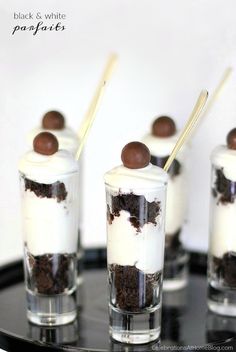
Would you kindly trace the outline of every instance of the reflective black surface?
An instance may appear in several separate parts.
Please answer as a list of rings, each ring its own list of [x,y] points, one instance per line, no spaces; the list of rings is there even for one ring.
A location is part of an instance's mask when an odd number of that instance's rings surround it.
[[[66,351],[85,350],[90,351],[94,350],[107,351],[154,351],[159,349],[160,341],[144,346],[126,346],[110,340],[108,332],[107,294],[106,269],[88,269],[84,271],[84,282],[78,293],[82,307],[78,312],[78,320],[72,324],[55,328],[43,328],[28,323],[25,312],[25,293],[19,264],[14,267],[18,275],[9,268],[9,279],[12,275],[13,279],[3,285],[3,280],[0,291],[0,347],[13,351],[17,349],[33,351],[52,350],[60,350],[58,344],[67,346]],[[229,339],[229,346],[233,345],[231,338],[236,337],[236,319],[216,316],[212,313],[207,312],[206,297],[206,276],[201,274],[191,274],[188,288],[174,293],[165,293],[163,297],[163,312],[161,346],[167,346],[198,346],[213,342],[218,343]]]

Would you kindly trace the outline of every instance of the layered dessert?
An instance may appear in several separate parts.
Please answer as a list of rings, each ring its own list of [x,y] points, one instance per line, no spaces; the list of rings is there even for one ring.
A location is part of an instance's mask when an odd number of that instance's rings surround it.
[[[180,278],[186,261],[186,253],[182,245],[181,234],[182,228],[184,224],[186,212],[186,176],[185,161],[186,151],[184,147],[183,147],[174,160],[168,172],[169,176],[167,192],[166,214],[165,233],[166,231],[165,244],[165,258],[164,289],[167,282],[166,280]],[[177,141],[179,134],[176,129],[175,121],[167,116],[162,116],[155,119],[153,123],[151,133],[146,135],[143,140],[150,150],[151,154],[151,162],[152,164],[163,168],[173,149]],[[177,265],[172,265],[172,263],[178,261]]]
[[[59,149],[68,150],[74,155],[75,155],[77,151],[79,146],[79,142],[77,134],[69,127],[66,125],[66,121],[64,116],[60,112],[52,110],[54,111],[48,111],[43,117],[41,121],[41,126],[39,126],[30,131],[27,137],[28,142],[31,147],[33,145],[33,141],[36,136],[37,135],[42,132],[48,132],[53,133],[56,137],[59,143]]]
[[[59,149],[66,150],[70,152],[74,156],[75,156],[79,146],[79,142],[78,135],[69,127],[67,125],[65,117],[58,111],[52,110],[44,114],[41,121],[41,125],[31,130],[27,137],[29,145],[32,146],[35,136],[42,132],[49,132],[55,135],[58,141],[59,145]],[[79,212],[79,217],[80,221],[78,243],[77,260],[78,272],[78,283],[82,283],[82,275],[81,277],[83,266],[83,250],[81,240],[82,214],[82,210],[80,207]],[[79,161],[80,175],[79,187],[80,199],[80,203],[81,205],[82,193],[82,162],[81,157]]]
[[[150,152],[144,144],[139,142],[131,142],[124,147],[121,157],[123,164],[106,173],[105,178],[107,206],[107,255],[110,292],[110,309],[118,313],[143,313],[151,309],[160,308],[161,298],[162,277],[164,250],[164,224],[167,175],[162,169],[150,163]],[[111,326],[116,319],[111,312]],[[120,338],[123,342],[128,340]],[[122,329],[130,329],[123,326]],[[112,326],[113,332],[116,327]]]
[[[43,132],[36,136],[33,143],[34,150],[27,152],[21,159],[19,163],[20,180],[21,186],[23,231],[25,251],[25,274],[28,293],[33,296],[38,294],[43,295],[54,295],[75,292],[76,264],[76,257],[78,238],[78,229],[79,227],[78,216],[79,199],[78,194],[78,165],[69,151],[62,150],[58,150],[58,142],[55,136],[47,132]]]
[[[236,230],[236,127],[227,134],[227,145],[218,146],[213,152],[211,157],[212,163],[211,207],[210,231],[209,254],[209,268],[208,268],[210,284],[213,288],[223,288],[236,289],[236,242],[235,238]]]

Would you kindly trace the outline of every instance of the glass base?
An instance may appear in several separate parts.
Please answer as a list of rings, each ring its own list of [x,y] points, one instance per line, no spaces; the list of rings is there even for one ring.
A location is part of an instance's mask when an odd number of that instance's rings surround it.
[[[77,252],[77,276],[76,280],[77,286],[81,285],[83,282],[83,278],[82,273],[83,275],[84,258],[84,251],[82,249]]]
[[[173,260],[165,260],[164,267],[164,271],[163,290],[166,291],[173,291],[182,289],[187,286],[188,280],[188,266],[189,256],[186,252],[184,254],[177,256],[177,258]]]
[[[75,344],[78,339],[78,331],[79,331],[77,319],[71,323],[65,325],[57,326],[38,326],[29,322],[28,323],[28,336],[29,338],[34,340],[35,341],[40,341],[44,343],[59,344]]]
[[[187,285],[187,276],[186,278],[178,279],[168,279],[163,281],[163,291],[168,292],[180,290],[186,287]]]
[[[218,314],[223,315],[236,317],[236,289],[232,289],[223,287],[218,287],[213,283],[209,283],[208,286],[208,306],[210,310]]]
[[[161,309],[160,306],[150,309],[146,309],[139,313],[135,313],[125,312],[110,305],[109,306],[110,324],[109,331],[112,338],[117,341],[128,344],[144,344],[159,339],[160,335]]]
[[[77,314],[76,305],[76,291],[77,290],[73,289],[65,293],[54,295],[45,295],[36,293],[29,290],[26,291],[27,297],[27,316],[29,321],[37,325],[51,326],[64,325],[73,322],[76,318]]]

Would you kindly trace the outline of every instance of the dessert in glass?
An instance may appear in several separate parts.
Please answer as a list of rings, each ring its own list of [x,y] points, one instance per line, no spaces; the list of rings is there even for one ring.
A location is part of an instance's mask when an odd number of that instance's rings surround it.
[[[33,143],[34,149],[26,153],[21,159],[19,163],[22,209],[22,217],[24,248],[24,262],[27,304],[27,316],[30,321],[39,325],[57,325],[66,324],[76,319],[76,303],[77,251],[79,221],[78,217],[79,199],[79,171],[78,164],[70,153],[64,150],[58,150],[58,141],[52,133],[42,132],[35,137]]]
[[[41,122],[41,126],[35,128],[30,131],[27,137],[30,147],[32,147],[35,136],[42,132],[49,132],[55,135],[59,143],[59,149],[66,150],[72,153],[75,158],[77,151],[79,147],[79,142],[78,135],[71,128],[67,126],[65,117],[58,111],[52,110],[45,113],[43,117]],[[82,223],[82,210],[80,207],[79,211],[79,218],[80,224],[79,228],[78,245],[77,257],[78,275],[77,280],[79,285],[82,281],[83,259],[84,253],[81,241]],[[80,178],[79,183],[80,205],[81,207],[82,201],[82,194],[83,196],[82,187],[82,155],[79,160]]]
[[[212,168],[211,194],[210,209],[210,226],[208,260],[208,307],[216,313],[224,315],[236,316],[236,127],[227,134],[227,145],[221,145],[215,148],[211,156]]]
[[[164,252],[164,232],[166,189],[168,176],[164,170],[150,163],[150,152],[144,144],[139,142],[131,142],[123,148],[121,156],[123,164],[111,170],[105,174],[105,180],[107,211],[107,255],[109,286],[109,300],[110,334],[113,339],[124,343],[139,344],[146,343],[158,339],[160,334],[162,279]]]
[[[65,117],[58,111],[52,110],[44,114],[41,121],[41,125],[31,130],[28,134],[27,139],[30,146],[32,146],[34,138],[41,132],[49,132],[55,135],[59,143],[59,149],[68,150],[74,155],[75,155],[77,151],[79,146],[79,142],[77,134],[71,128],[67,126]]]
[[[165,241],[164,279],[163,284],[163,289],[166,291],[178,290],[186,286],[187,282],[188,264],[188,255],[183,245],[181,235],[182,229],[185,221],[187,197],[186,176],[186,167],[185,163],[186,157],[186,148],[184,145],[174,160],[168,172],[169,176],[167,191],[165,232],[166,232]],[[176,130],[175,122],[169,116],[162,116],[155,119],[152,126],[152,131],[144,137],[143,142],[149,147],[151,154],[151,163],[162,168],[163,168],[177,141],[179,134]]]

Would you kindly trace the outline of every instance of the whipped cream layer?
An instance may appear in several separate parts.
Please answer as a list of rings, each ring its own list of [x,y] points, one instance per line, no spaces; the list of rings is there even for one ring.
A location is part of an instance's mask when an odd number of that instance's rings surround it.
[[[23,232],[24,240],[30,253],[34,255],[41,255],[49,253],[76,253],[77,249],[79,224],[78,213],[79,204],[78,189],[78,173],[72,173],[69,178],[58,179],[59,181],[64,183],[67,193],[66,199],[60,202],[55,198],[38,197],[31,190],[24,191],[24,177],[21,177],[22,186],[22,206]]]
[[[113,187],[113,194],[124,193],[133,193],[137,195],[144,195],[149,202],[154,200],[151,192],[149,192],[150,190],[160,188],[167,184],[168,176],[166,172],[162,169],[151,164],[143,168],[139,169],[130,169],[122,165],[119,166],[106,173],[104,178],[107,186],[110,186],[112,192]]]
[[[218,257],[222,257],[226,253],[230,251],[236,252],[236,240],[235,236],[236,222],[236,201],[232,202],[221,201],[222,194],[218,192],[217,197],[211,196],[211,208],[210,231],[210,238],[209,249],[212,255]],[[217,183],[215,170],[220,169],[225,177],[232,182],[236,182],[236,150],[227,149],[229,147],[222,145],[215,148],[212,153],[211,158],[212,164],[214,165],[213,174],[212,185],[214,189],[216,181]]]
[[[174,235],[177,231],[181,229],[184,223],[186,218],[187,200],[186,177],[182,170],[181,174],[169,179],[167,189],[166,212],[166,216],[165,231],[167,235]]]
[[[116,264],[124,266],[128,265],[133,266],[146,273],[154,273],[163,269],[164,241],[163,214],[158,216],[157,225],[150,223],[146,224],[142,227],[141,232],[138,232],[131,224],[129,220],[130,214],[126,211],[121,211],[119,217],[115,217],[112,224],[107,224],[108,229],[107,244],[107,248],[108,264]]]
[[[79,142],[78,137],[74,131],[71,128],[67,127],[61,130],[54,130],[46,129],[39,127],[35,128],[31,131],[29,133],[27,137],[28,142],[30,147],[32,148],[33,142],[35,136],[42,132],[49,132],[53,134],[57,137],[59,144],[59,149],[67,150],[73,154],[74,155],[75,155],[77,151],[79,146]]]
[[[185,218],[187,203],[186,180],[185,168],[184,164],[186,155],[186,147],[183,147],[176,156],[176,160],[180,162],[181,166],[181,170],[180,174],[174,176],[169,178],[168,183],[167,191],[166,214],[166,222],[165,226],[166,234],[170,235],[174,235],[183,225]],[[179,133],[177,133],[170,137],[161,138],[149,134],[144,137],[143,141],[148,147],[152,155],[156,157],[166,157],[170,155],[179,137]]]
[[[66,174],[76,172],[78,171],[78,163],[74,159],[71,153],[65,150],[59,150],[58,152],[52,155],[44,155],[31,151],[27,152],[19,161],[19,171],[23,174],[28,178],[36,182],[41,183],[50,184],[55,182],[62,178]]]
[[[142,142],[147,145],[150,151],[151,155],[159,157],[165,157],[169,155],[172,151],[179,137],[180,133],[177,133],[172,136],[168,137],[162,137],[164,138],[153,136],[152,134],[148,134],[143,138]],[[185,146],[183,146],[176,156],[176,160],[180,162],[184,160],[185,152]]]
[[[34,255],[39,255],[49,253],[75,253],[77,249],[79,222],[78,218],[79,206],[79,178],[78,165],[70,152],[60,150],[54,154],[49,156],[40,154],[33,151],[26,153],[21,159],[19,164],[22,198],[22,214],[24,239],[30,252]],[[46,191],[51,184],[56,184],[52,186],[55,197],[49,199],[50,195]],[[60,185],[65,191],[63,200],[57,197],[60,193]],[[26,186],[26,179],[34,182],[32,188]]]
[[[211,210],[212,214],[210,224],[210,237],[209,250],[211,254],[217,257],[222,257],[226,253],[232,251],[236,252],[236,202],[232,203],[225,203],[227,204],[218,203],[216,199],[212,197],[212,208]]]
[[[212,153],[211,158],[212,163],[218,168],[219,168],[223,169],[223,173],[227,179],[232,180],[230,181],[236,182],[236,150],[232,150],[227,147],[227,146],[222,145],[217,147],[216,147]]]
[[[150,164],[142,169],[129,169],[123,166],[117,167],[106,173],[105,178],[107,193],[107,202],[111,210],[111,195],[114,196],[128,194],[143,195],[148,202],[159,202],[160,210],[155,220],[156,224],[150,222],[143,225],[138,231],[131,223],[129,219],[131,215],[128,211],[121,210],[119,216],[115,216],[111,224],[107,223],[107,246],[108,264],[129,265],[134,265],[140,270],[146,273],[153,273],[157,271],[162,270],[163,266],[164,244],[164,224],[166,193],[166,185],[168,178],[167,172],[158,167]]]

